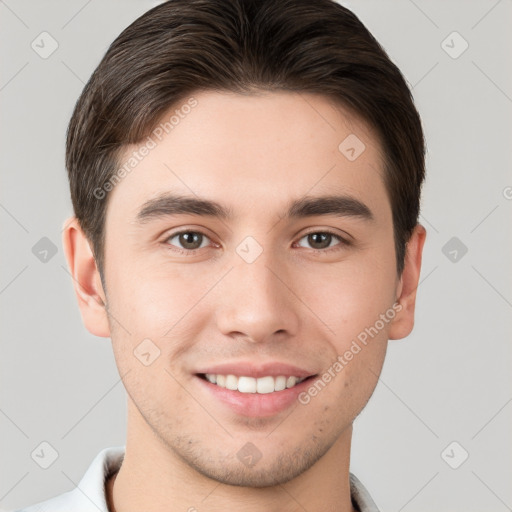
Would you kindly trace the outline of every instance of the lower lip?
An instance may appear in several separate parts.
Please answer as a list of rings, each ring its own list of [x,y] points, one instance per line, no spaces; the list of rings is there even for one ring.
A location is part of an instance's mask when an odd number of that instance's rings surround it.
[[[238,414],[249,417],[264,417],[276,415],[290,407],[297,399],[298,395],[308,387],[313,377],[308,378],[293,387],[280,391],[262,394],[258,393],[243,393],[236,390],[230,390],[216,385],[196,375],[196,378],[206,391],[227,405]]]

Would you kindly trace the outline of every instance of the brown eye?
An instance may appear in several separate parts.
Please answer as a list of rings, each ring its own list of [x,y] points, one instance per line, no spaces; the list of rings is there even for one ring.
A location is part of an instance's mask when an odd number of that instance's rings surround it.
[[[312,250],[322,252],[326,252],[332,248],[334,250],[350,244],[348,242],[340,236],[334,233],[327,231],[317,231],[315,232],[311,232],[302,237],[300,240],[306,239],[309,245]],[[336,240],[339,242],[333,244],[331,243]],[[305,247],[304,246],[299,243],[300,247]]]
[[[166,239],[166,243],[174,247],[178,250],[188,251],[192,251],[200,249],[204,240],[209,238],[201,232],[193,231],[182,231],[177,233],[172,234],[169,238]],[[170,242],[175,239],[177,239],[177,245]]]
[[[309,244],[310,243],[314,249],[324,249],[330,246],[331,241],[333,237],[327,233],[313,233],[308,235],[307,235]]]

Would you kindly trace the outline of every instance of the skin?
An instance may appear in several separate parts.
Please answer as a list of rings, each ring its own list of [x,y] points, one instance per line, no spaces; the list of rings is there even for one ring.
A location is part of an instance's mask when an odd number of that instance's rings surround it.
[[[425,229],[418,224],[408,244],[404,272],[397,276],[391,210],[383,179],[381,147],[373,131],[359,119],[321,95],[278,92],[244,95],[204,91],[194,94],[198,104],[110,193],[106,219],[105,268],[106,295],[88,242],[75,218],[68,219],[63,242],[84,324],[93,335],[111,338],[117,366],[127,392],[128,426],[125,457],[119,473],[106,484],[110,510],[118,512],[207,510],[282,511],[311,510],[354,511],[350,498],[349,471],[352,424],[374,391],[385,357],[388,340],[406,337],[412,330]],[[201,366],[230,361],[285,361],[322,374],[365,328],[370,326],[398,300],[402,308],[308,405],[296,404],[281,413],[261,419],[239,415],[205,392],[193,372]],[[197,215],[164,216],[141,224],[135,218],[144,202],[166,190],[215,200],[233,209],[235,217],[228,221]],[[366,204],[375,216],[372,222],[356,217],[320,216],[288,220],[283,217],[289,200],[332,193],[349,194]],[[205,234],[194,255],[174,253],[173,249],[188,250],[174,233],[180,228]],[[246,263],[235,250],[246,236],[253,236],[264,250],[253,263]],[[146,367],[133,354],[134,348],[149,337],[160,349],[160,356]],[[356,134],[367,147],[352,163],[337,148],[349,134]],[[254,467],[244,466],[235,454],[249,441],[263,454]],[[334,237],[322,245],[305,235],[323,232],[327,229],[353,242],[347,246]],[[126,147],[126,155],[141,146]]]

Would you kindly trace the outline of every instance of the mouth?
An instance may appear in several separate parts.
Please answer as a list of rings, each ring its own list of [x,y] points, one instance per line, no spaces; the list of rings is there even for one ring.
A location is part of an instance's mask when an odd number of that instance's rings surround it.
[[[254,358],[250,360],[233,360],[196,368],[194,374],[194,381],[198,392],[205,395],[205,400],[212,402],[228,415],[234,414],[245,417],[271,417],[283,412],[298,402],[299,395],[311,385],[311,381],[319,375],[317,368],[313,369],[311,363],[301,364],[294,364],[288,361],[270,360],[265,361]]]
[[[222,374],[198,373],[194,375],[199,392],[205,395],[205,399],[210,402],[212,401],[228,414],[234,414],[248,418],[273,418],[287,410],[293,405],[298,405],[298,396],[305,391],[317,374],[299,378],[291,375],[266,376],[258,377],[228,375]]]
[[[265,376],[257,378],[248,376],[236,376],[232,374],[222,374],[198,373],[198,377],[218,387],[237,392],[247,394],[267,394],[278,393],[287,389],[294,388],[303,382],[313,379],[317,374],[305,377],[299,377],[291,375],[270,376]]]

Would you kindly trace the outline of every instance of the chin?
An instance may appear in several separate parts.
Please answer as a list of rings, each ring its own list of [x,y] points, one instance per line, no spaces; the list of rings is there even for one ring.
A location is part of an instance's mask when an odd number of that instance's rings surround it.
[[[243,462],[247,454],[255,455],[255,447],[238,450],[234,456],[226,457],[221,457],[213,463],[211,458],[191,457],[191,452],[181,458],[199,473],[208,478],[227,485],[233,486],[259,488],[272,487],[285,483],[297,477],[314,465],[329,449],[329,442],[324,444],[314,444],[308,448],[302,442],[297,449],[290,452],[279,453],[274,449],[267,452],[274,458],[270,459],[262,447],[260,454],[248,459],[247,465]],[[244,446],[251,446],[250,440]]]

